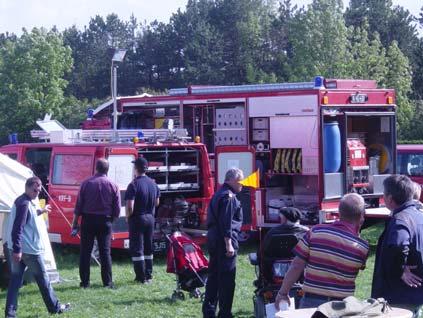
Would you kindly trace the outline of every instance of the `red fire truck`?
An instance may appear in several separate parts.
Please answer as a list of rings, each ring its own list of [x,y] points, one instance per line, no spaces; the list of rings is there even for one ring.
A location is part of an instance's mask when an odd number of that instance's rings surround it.
[[[223,183],[225,171],[230,167],[240,167],[246,175],[260,169],[260,189],[245,188],[239,196],[244,210],[244,231],[253,230],[259,227],[269,227],[278,222],[278,208],[282,206],[296,206],[304,212],[304,223],[328,222],[337,217],[337,208],[341,195],[350,192],[361,193],[367,202],[367,217],[385,217],[389,212],[383,206],[382,183],[385,178],[396,171],[396,110],[394,89],[377,88],[376,82],[371,80],[331,80],[317,77],[312,82],[229,86],[191,86],[187,88],[170,89],[168,95],[158,96],[143,95],[117,98],[117,129],[145,129],[160,128],[172,119],[176,127],[183,128],[206,145],[211,158],[211,165],[217,187]],[[109,101],[92,110],[88,119],[84,124],[84,129],[103,129],[112,127],[113,103]]]
[[[187,141],[186,130],[179,129],[171,130],[164,129],[142,130],[143,137],[138,136],[141,130],[121,130],[116,133],[110,130],[95,131],[62,129],[56,121],[37,121],[46,131],[32,131],[33,135],[48,142],[12,144],[1,147],[0,152],[6,154],[31,168],[35,174],[39,176],[48,192],[41,194],[53,208],[49,216],[49,234],[52,242],[68,244],[79,244],[79,239],[70,236],[70,225],[80,184],[85,179],[94,174],[96,158],[107,157],[110,166],[108,176],[118,184],[121,192],[122,204],[120,217],[113,224],[112,248],[128,248],[128,228],[125,216],[124,203],[124,192],[134,176],[132,160],[139,156],[145,157],[149,162],[148,175],[155,180],[161,191],[161,202],[156,211],[156,223],[155,250],[162,250],[166,248],[166,240],[160,232],[160,226],[166,222],[179,220],[183,230],[193,235],[199,242],[203,241],[206,228],[206,209],[214,190],[214,185],[207,151],[204,144]],[[139,138],[133,143],[133,137]]]

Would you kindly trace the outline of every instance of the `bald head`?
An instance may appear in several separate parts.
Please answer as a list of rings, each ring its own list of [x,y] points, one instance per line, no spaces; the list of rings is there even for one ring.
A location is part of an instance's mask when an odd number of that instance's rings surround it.
[[[355,223],[356,222],[360,222],[361,218],[363,217],[363,213],[365,209],[365,205],[364,200],[361,196],[355,193],[351,193],[343,196],[340,202],[339,207],[340,219],[343,220]]]
[[[109,169],[109,165],[108,161],[104,158],[101,158],[97,160],[96,165],[96,171],[99,173],[103,174],[107,174]]]

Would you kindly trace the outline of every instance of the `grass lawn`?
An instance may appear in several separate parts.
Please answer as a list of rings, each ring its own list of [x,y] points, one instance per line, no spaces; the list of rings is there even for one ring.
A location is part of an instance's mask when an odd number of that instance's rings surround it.
[[[175,276],[165,272],[166,264],[164,255],[155,257],[154,280],[152,285],[141,285],[133,282],[134,275],[129,257],[125,252],[113,253],[113,273],[116,290],[104,289],[101,284],[100,271],[97,265],[91,265],[91,288],[83,290],[79,288],[78,260],[79,256],[77,248],[55,246],[54,251],[60,275],[64,282],[53,286],[61,302],[71,302],[73,311],[60,317],[201,317],[201,302],[197,299],[190,299],[186,293],[186,300],[182,301],[172,302],[170,298],[175,287]],[[253,317],[253,307],[252,298],[254,289],[252,283],[255,278],[254,268],[249,263],[247,258],[249,252],[255,251],[254,245],[241,246],[237,270],[237,282],[233,312],[236,317]],[[36,284],[30,284],[20,290],[18,317],[49,317]],[[358,276],[356,295],[361,298],[366,298],[370,296],[371,285],[374,263],[374,255],[377,239],[381,230],[381,225],[363,231],[362,236],[370,241],[371,247],[371,252],[366,269]],[[0,290],[0,306],[3,314],[5,304],[6,290]]]

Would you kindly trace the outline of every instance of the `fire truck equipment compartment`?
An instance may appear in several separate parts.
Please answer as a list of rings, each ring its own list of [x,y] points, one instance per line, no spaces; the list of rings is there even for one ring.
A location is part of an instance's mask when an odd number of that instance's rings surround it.
[[[344,193],[344,174],[342,173],[325,173],[324,176],[324,190],[325,198],[337,198],[341,197]]]

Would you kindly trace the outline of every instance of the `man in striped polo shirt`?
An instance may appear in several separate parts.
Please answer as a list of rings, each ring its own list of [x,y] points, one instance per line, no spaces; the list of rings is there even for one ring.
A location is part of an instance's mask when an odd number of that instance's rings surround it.
[[[356,277],[360,269],[364,269],[369,249],[368,243],[359,237],[359,230],[364,220],[365,207],[363,198],[357,194],[350,193],[344,196],[340,201],[339,208],[340,220],[330,224],[315,225],[294,248],[295,257],[286,275],[275,301],[275,306],[279,310],[279,304],[283,299],[289,303],[288,294],[293,285],[300,277],[304,270],[304,280],[303,289],[305,294],[300,303],[300,308],[313,308],[331,300],[339,300],[354,294]]]

